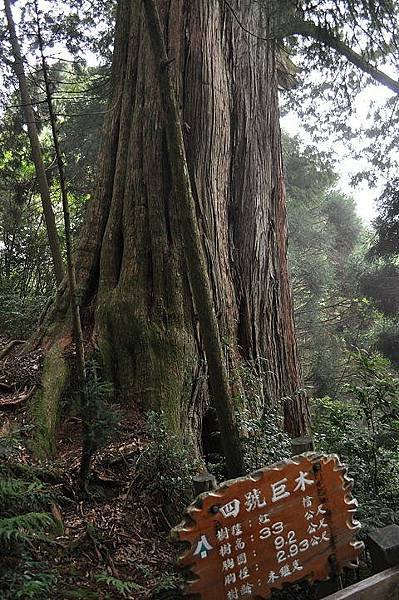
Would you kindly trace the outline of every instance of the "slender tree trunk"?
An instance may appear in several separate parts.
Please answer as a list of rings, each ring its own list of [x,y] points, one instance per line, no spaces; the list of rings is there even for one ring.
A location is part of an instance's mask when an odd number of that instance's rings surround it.
[[[305,433],[308,423],[306,400],[300,393],[301,377],[296,348],[286,253],[287,232],[280,138],[275,45],[247,35],[224,4],[216,0],[157,0],[177,100],[197,218],[228,375],[232,381],[232,369],[249,361],[264,378],[264,413],[271,404],[284,404],[285,428],[293,436]],[[179,216],[185,190],[173,185],[174,173],[164,115],[158,68],[154,62],[142,0],[119,0],[110,98],[99,160],[97,187],[87,211],[77,255],[77,283],[82,304],[82,321],[87,333],[101,351],[106,377],[113,382],[120,398],[141,408],[162,411],[170,427],[197,444],[201,431],[201,420],[209,402],[214,406],[216,385],[207,393],[206,341],[200,316],[201,306],[181,241],[188,235]],[[64,347],[68,342],[67,293],[63,294],[42,327],[41,344],[49,348],[59,339]],[[245,11],[245,29],[260,31],[269,27],[264,8],[252,2]],[[240,404],[234,396],[236,410]]]
[[[63,264],[60,246],[47,178],[44,165],[31,99],[29,93],[23,62],[21,50],[17,36],[11,9],[10,0],[4,0],[4,3],[14,60],[14,69],[19,81],[19,86],[22,105],[22,110],[27,127],[30,141],[32,157],[35,167],[39,188],[50,249],[52,257],[57,285],[60,284],[63,278]]]
[[[54,110],[46,61],[44,55],[43,40],[40,26],[38,5],[37,0],[34,0],[36,17],[38,42],[41,58],[42,68],[54,147],[59,177],[63,211],[66,248],[67,266],[68,288],[71,305],[73,336],[76,352],[76,363],[77,385],[81,409],[83,433],[82,455],[80,467],[80,482],[83,489],[87,492],[90,474],[92,455],[92,444],[90,444],[90,424],[88,420],[90,409],[87,394],[84,341],[80,315],[80,308],[77,293],[76,277],[73,252],[69,205],[64,163],[59,142],[57,128],[57,118]]]

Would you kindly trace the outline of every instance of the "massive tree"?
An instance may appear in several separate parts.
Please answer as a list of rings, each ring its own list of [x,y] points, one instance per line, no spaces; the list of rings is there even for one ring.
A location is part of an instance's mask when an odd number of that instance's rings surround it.
[[[364,2],[360,14],[351,0],[341,3],[298,3],[291,0],[254,2],[244,6],[238,1],[199,0],[195,2],[158,1],[170,63],[164,66],[173,72],[198,222],[233,394],[240,398],[240,384],[235,374],[239,365],[249,360],[264,377],[264,404],[284,401],[285,428],[294,436],[305,431],[308,417],[300,381],[286,255],[286,216],[278,116],[278,79],[286,65],[281,50],[284,38],[310,38],[318,50],[323,44],[396,92],[399,86],[369,63],[381,57],[381,48],[373,54],[370,49],[390,17],[389,7],[374,9]],[[170,426],[196,440],[201,430],[201,420],[208,406],[207,373],[196,306],[193,297],[183,249],[178,193],[174,190],[157,71],[140,0],[118,2],[111,89],[98,165],[97,186],[87,212],[76,257],[79,294],[85,336],[101,353],[105,376],[113,381],[119,397],[127,404],[163,411]],[[46,416],[44,429],[51,434],[58,398],[66,384],[68,373],[63,353],[72,340],[67,286],[60,287],[56,303],[43,322],[34,342],[49,350],[45,366],[43,391],[37,403],[39,413]],[[374,37],[367,36],[364,52],[357,34],[372,20]],[[345,26],[346,17],[357,26],[353,37],[348,36]]]
[[[285,428],[294,436],[305,432],[308,418],[305,401],[300,393],[301,378],[298,364],[286,253],[287,234],[279,123],[276,41],[249,37],[245,30],[262,30],[266,39],[271,25],[269,15],[256,2],[245,10],[243,27],[238,24],[230,8],[216,0],[191,3],[175,0],[158,3],[174,76],[197,215],[226,361],[231,376],[232,392],[239,396],[240,386],[234,373],[242,361],[250,361],[265,376],[265,405],[284,401]],[[163,410],[170,426],[197,441],[201,430],[201,421],[208,404],[204,354],[181,241],[178,199],[172,184],[158,80],[141,1],[121,0],[118,5],[110,97],[99,156],[97,186],[86,214],[76,258],[77,277],[84,333],[100,349],[106,377],[112,380],[120,400],[147,409]],[[60,287],[55,305],[46,318],[34,342],[48,349],[42,395],[36,400],[40,413],[46,413],[45,428],[48,435],[53,429],[57,398],[68,378],[62,354],[71,341],[68,289]]]

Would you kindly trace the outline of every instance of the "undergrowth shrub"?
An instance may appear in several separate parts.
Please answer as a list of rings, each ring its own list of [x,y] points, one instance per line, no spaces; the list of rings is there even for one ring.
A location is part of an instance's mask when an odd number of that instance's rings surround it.
[[[18,453],[22,446],[21,443],[21,436],[27,434],[32,428],[32,426],[28,425],[18,427],[14,427],[4,435],[0,435],[0,469],[2,465],[4,460],[11,460],[18,455]]]
[[[348,464],[350,475],[354,480],[354,495],[359,502],[358,516],[365,528],[380,527],[393,522],[399,523],[399,380],[391,373],[388,362],[380,356],[360,350],[352,354],[352,364],[354,371],[351,384],[347,386],[347,399],[322,398],[313,400],[313,417],[315,442],[318,449],[324,452],[338,454],[341,460]]]
[[[47,566],[42,564],[36,564],[28,559],[26,559],[25,568],[23,572],[18,572],[11,575],[9,582],[10,594],[1,597],[5,599],[8,598],[25,600],[30,599],[45,599],[53,597],[50,594],[54,593],[58,579],[58,575],[50,571],[48,572],[37,570]],[[3,593],[7,594],[6,589]]]
[[[259,414],[252,412],[250,408],[246,409],[241,416],[241,426],[245,428],[246,435],[242,439],[246,469],[249,472],[259,469],[288,458],[291,454],[291,448],[290,437],[283,431],[281,415],[276,407],[268,406]]]
[[[122,413],[116,405],[111,403],[114,393],[114,388],[112,383],[101,378],[101,374],[99,363],[93,359],[87,362],[86,371],[87,376],[86,385],[86,396],[84,410],[82,417],[85,424],[85,442],[93,453],[97,451],[108,443],[116,433],[119,427],[122,417]]]
[[[265,396],[265,383],[267,379],[267,361],[260,360],[255,363],[247,363],[239,368],[238,373],[243,391],[239,401],[243,408],[237,416],[242,434],[242,441],[246,468],[248,472],[265,467],[273,463],[278,462],[290,456],[291,449],[289,436],[283,430],[283,420],[280,407],[272,405]]]
[[[115,434],[119,426],[122,416],[120,409],[111,402],[113,397],[113,386],[110,382],[102,380],[100,366],[93,358],[86,366],[86,380],[85,391],[79,393],[81,401],[80,409],[83,427],[82,454],[80,468],[80,473],[81,487],[87,492],[89,492],[90,471],[93,458],[96,452],[110,441]]]
[[[283,431],[283,419],[281,406],[272,405],[265,395],[267,376],[267,363],[263,359],[252,363],[247,362],[239,367],[233,374],[233,379],[240,393],[235,399],[235,405],[239,408],[236,413],[236,420],[239,428],[242,447],[244,455],[244,462],[247,474],[285,459],[291,455],[291,446],[290,437]],[[227,479],[225,459],[222,453],[221,443],[220,452],[207,455],[207,468],[216,478],[218,482]],[[210,434],[220,438],[220,431],[215,431]]]
[[[183,592],[182,591],[186,583],[186,581],[181,573],[169,573],[167,572],[158,578],[154,587],[153,587],[151,596],[152,600],[184,600]]]
[[[103,572],[94,576],[94,580],[98,583],[103,585],[109,588],[113,591],[118,593],[119,596],[123,598],[127,598],[131,597],[131,593],[136,592],[136,593],[144,591],[143,587],[139,585],[133,581],[126,581],[112,576],[105,572]]]
[[[56,575],[52,574],[46,567],[37,569],[32,552],[33,548],[37,551],[40,546],[49,540],[49,531],[55,524],[49,511],[56,498],[56,494],[45,485],[35,476],[34,469],[18,470],[13,469],[12,464],[4,464],[0,464],[0,576],[2,584],[0,597],[6,600],[17,598],[37,598],[48,597],[51,590],[56,581]],[[4,436],[1,441],[3,450],[7,445]],[[9,444],[12,449],[13,437]]]
[[[151,411],[147,416],[150,441],[149,445],[143,452],[137,465],[135,489],[150,496],[162,506],[162,510],[166,512],[166,516],[172,520],[180,518],[185,508],[193,500],[192,483],[192,478],[204,467],[193,455],[192,451],[177,435],[173,434],[167,426],[163,415]]]

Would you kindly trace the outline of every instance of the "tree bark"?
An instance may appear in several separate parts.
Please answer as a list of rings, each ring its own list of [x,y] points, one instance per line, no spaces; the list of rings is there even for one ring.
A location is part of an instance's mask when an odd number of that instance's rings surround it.
[[[300,394],[301,378],[297,355],[286,253],[287,234],[279,123],[276,63],[274,43],[248,37],[225,6],[217,0],[200,0],[193,2],[161,0],[157,2],[178,104],[197,219],[230,383],[234,378],[233,369],[250,361],[264,379],[263,409],[266,414],[271,403],[284,405],[285,427],[293,437],[306,433],[308,422],[306,399]],[[110,99],[99,162],[97,187],[87,211],[77,255],[77,282],[80,292],[83,325],[102,353],[106,377],[113,382],[120,398],[141,408],[162,411],[170,427],[198,445],[202,417],[209,401],[213,404],[214,387],[209,400],[206,385],[205,337],[199,326],[199,310],[181,241],[187,233],[180,222],[180,191],[173,186],[173,167],[170,163],[158,71],[154,63],[142,0],[119,0]],[[65,292],[45,322],[42,346],[51,347],[56,339],[67,345],[68,322],[63,316],[69,300]],[[248,30],[268,27],[263,9],[252,2],[245,14],[245,25]],[[236,410],[241,402],[234,396]]]
[[[222,437],[222,442],[229,477],[236,477],[245,475],[244,460],[234,413],[234,409],[230,394],[228,379],[223,357],[219,330],[214,309],[212,295],[209,283],[207,269],[198,226],[187,163],[181,123],[171,76],[169,71],[170,63],[167,55],[158,11],[154,0],[144,0],[144,4],[155,61],[159,73],[160,89],[165,122],[167,142],[175,195],[179,202],[178,210],[187,267],[195,305],[198,311],[201,338],[203,342],[208,367],[209,379]]]
[[[17,36],[11,9],[10,0],[4,0],[4,3],[14,60],[14,69],[18,79],[23,113],[29,136],[32,156],[35,168],[42,204],[48,239],[53,262],[56,281],[58,286],[62,281],[63,277],[63,263],[60,246],[47,178],[44,165],[31,99],[29,93],[23,62],[21,50]]]

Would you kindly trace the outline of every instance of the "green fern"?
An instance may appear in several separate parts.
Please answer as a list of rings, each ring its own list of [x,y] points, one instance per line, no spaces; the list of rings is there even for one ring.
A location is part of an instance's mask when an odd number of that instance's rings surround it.
[[[182,576],[174,573],[165,573],[157,579],[155,587],[152,590],[152,598],[156,599],[158,598],[174,600],[183,600],[182,591],[185,582]]]
[[[47,562],[35,562],[31,553],[34,543],[37,550],[45,547],[36,543],[40,541],[48,541],[48,528],[56,523],[48,511],[52,503],[60,499],[60,495],[40,480],[45,471],[35,466],[18,464],[9,461],[0,463],[0,551],[1,557],[11,555],[18,562],[12,561],[10,569],[6,560],[1,570],[1,585],[0,598],[6,600],[54,598],[53,592],[57,582],[57,574],[51,572]],[[0,439],[0,458],[9,448],[8,457],[12,452],[13,447],[19,447],[21,442],[17,437],[19,433],[14,431],[13,437]]]
[[[27,488],[27,482],[15,479],[7,479],[5,480],[0,480],[0,502],[3,502],[4,500],[24,494]]]
[[[77,587],[77,588],[66,590],[64,590],[63,595],[65,599],[88,600],[98,600],[98,591],[94,592],[87,588]]]
[[[18,542],[26,542],[35,536],[44,532],[46,528],[53,524],[53,519],[51,515],[47,513],[39,513],[32,512],[11,517],[0,518],[0,540],[7,543]]]
[[[98,364],[95,360],[90,360],[87,365],[86,402],[85,410],[83,417],[86,422],[86,443],[94,453],[105,445],[112,437],[118,429],[122,416],[121,411],[114,405],[110,403],[114,390],[112,383],[100,379],[100,368]]]
[[[48,507],[49,504],[55,500],[55,495],[48,492],[40,481],[29,481],[8,477],[5,479],[0,479],[0,506],[2,514],[15,514],[17,505],[19,512],[38,510]]]
[[[26,497],[30,499],[35,495],[40,495],[43,497],[42,493],[44,489],[44,485],[38,480],[28,480],[24,478],[17,478],[8,471],[3,471],[0,467],[0,506],[1,510],[4,510],[4,503],[8,501],[14,501],[15,499],[22,500]],[[15,503],[12,509],[15,510]]]
[[[22,585],[19,590],[15,592],[15,598],[22,599],[48,597],[49,592],[51,592],[57,582],[57,576],[52,573],[37,573],[33,575],[29,573],[25,573],[24,577],[27,579]]]
[[[118,578],[113,577],[108,574],[104,572],[94,576],[95,581],[106,585],[115,589],[118,593],[124,597],[128,597],[127,595],[132,592],[137,592],[144,591],[143,587],[132,581],[124,581]]]

